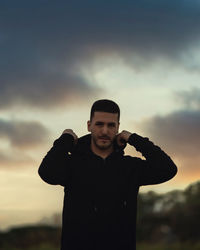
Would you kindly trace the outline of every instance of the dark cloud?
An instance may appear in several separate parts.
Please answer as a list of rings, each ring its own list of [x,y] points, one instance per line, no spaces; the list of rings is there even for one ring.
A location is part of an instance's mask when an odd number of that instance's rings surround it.
[[[35,1],[16,1],[0,1],[0,42],[1,46],[0,69],[0,109],[6,108],[18,104],[28,104],[34,107],[47,108],[79,101],[83,102],[87,100],[89,96],[97,96],[101,90],[95,87],[95,82],[87,82],[80,73],[79,66],[84,65],[94,57],[103,52],[112,51],[124,55],[136,54],[151,64],[154,59],[161,56],[170,59],[176,58],[199,42],[200,32],[200,6],[198,1],[174,0],[175,1],[159,0],[151,1],[147,0],[133,1],[128,0],[114,1],[47,1],[43,0]]]
[[[9,142],[12,147],[20,149],[25,149],[34,148],[45,143],[49,135],[49,131],[41,124],[39,122],[29,121],[15,121],[17,120],[12,121],[0,119],[0,138],[5,139]]]
[[[148,137],[153,140],[156,144],[160,145],[164,149],[166,149],[169,154],[180,159],[188,159],[190,160],[199,158],[200,138],[200,111],[179,111],[172,113],[165,116],[155,116],[140,122],[135,126]]]

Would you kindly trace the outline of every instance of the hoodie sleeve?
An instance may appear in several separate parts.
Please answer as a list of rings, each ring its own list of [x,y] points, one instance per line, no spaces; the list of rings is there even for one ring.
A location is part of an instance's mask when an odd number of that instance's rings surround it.
[[[165,152],[161,150],[161,148],[155,145],[147,138],[142,137],[134,133],[129,138],[128,143],[136,148],[136,150],[142,153],[142,154],[146,159],[147,160],[143,160],[139,158],[133,158],[137,161],[138,169],[139,185],[146,185],[157,184],[165,182],[169,180],[175,176],[177,172],[177,168],[173,161],[172,160]]]
[[[49,184],[56,185],[60,185],[64,186],[69,182],[70,176],[70,153],[73,148],[74,143],[74,139],[72,135],[65,133],[67,134],[62,134],[58,139],[54,141],[53,146],[43,159],[39,167],[38,171],[39,175],[43,180]]]

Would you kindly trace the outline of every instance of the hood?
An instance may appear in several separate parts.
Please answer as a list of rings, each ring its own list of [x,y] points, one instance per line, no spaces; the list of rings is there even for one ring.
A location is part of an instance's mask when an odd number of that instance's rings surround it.
[[[79,138],[78,137],[78,141],[73,151],[75,152],[84,153],[90,153],[92,152],[90,147],[91,143],[91,134],[88,134],[83,136]],[[119,146],[115,140],[114,142],[114,152],[121,154],[124,154],[124,149],[126,146],[126,145],[122,147]]]

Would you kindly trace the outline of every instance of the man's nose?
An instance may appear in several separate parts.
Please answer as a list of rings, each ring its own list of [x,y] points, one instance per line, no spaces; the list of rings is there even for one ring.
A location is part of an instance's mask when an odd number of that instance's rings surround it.
[[[102,128],[102,132],[103,134],[107,134],[108,130],[108,127],[107,126],[103,126]]]

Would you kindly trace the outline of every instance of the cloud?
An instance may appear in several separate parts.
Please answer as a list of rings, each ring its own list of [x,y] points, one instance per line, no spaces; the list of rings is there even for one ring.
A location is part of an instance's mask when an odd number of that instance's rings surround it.
[[[175,92],[174,95],[174,99],[178,102],[183,106],[188,109],[195,109],[200,111],[200,88],[196,88],[198,87],[188,90],[184,90]]]
[[[49,135],[49,133],[48,129],[38,122],[32,121],[6,120],[0,119],[0,138],[6,139],[10,143],[11,147],[18,149],[26,149],[38,147],[40,145],[45,143]]]
[[[26,154],[18,151],[12,151],[8,152],[2,151],[0,153],[0,166],[1,170],[2,168],[13,167],[26,167],[35,164],[35,160],[33,158]]]
[[[151,117],[139,122],[135,125],[144,135],[148,137],[158,145],[165,150],[166,149],[169,154],[173,156],[183,160],[188,158],[188,161],[193,161],[199,158],[200,138],[200,111],[189,111],[183,110],[181,111],[177,111],[164,116],[158,116]]]
[[[102,54],[117,53],[134,62],[134,58],[138,58],[136,63],[149,65],[158,58],[163,57],[174,61],[199,43],[200,33],[200,6],[197,0],[185,1],[177,0],[173,1],[161,0],[150,1],[146,0],[138,1],[93,1],[89,0],[83,1],[50,1],[40,0],[35,2],[25,1],[0,1],[1,14],[0,18],[1,28],[0,36],[1,52],[0,63],[1,67],[0,82],[0,109],[7,109],[12,106],[25,104],[33,107],[46,109],[79,102],[84,103],[92,96],[98,96],[102,89],[95,87],[94,78],[89,83],[80,72],[80,67]]]

